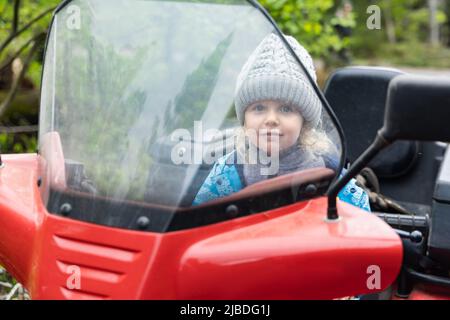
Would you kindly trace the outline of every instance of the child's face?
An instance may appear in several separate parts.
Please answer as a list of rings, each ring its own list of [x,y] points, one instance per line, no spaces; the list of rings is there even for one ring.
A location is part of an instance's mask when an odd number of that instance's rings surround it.
[[[296,108],[290,106],[280,102],[272,100],[265,100],[254,103],[247,108],[244,115],[244,124],[247,135],[252,143],[264,151],[269,155],[273,152],[278,151],[282,151],[297,143],[299,138],[303,123],[303,118]]]

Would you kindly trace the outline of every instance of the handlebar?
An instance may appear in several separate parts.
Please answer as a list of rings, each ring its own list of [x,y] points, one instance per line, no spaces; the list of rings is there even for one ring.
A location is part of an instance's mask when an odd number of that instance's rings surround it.
[[[378,212],[374,212],[374,214],[383,220],[395,229],[400,229],[401,232],[404,229],[410,230],[412,231],[417,230],[425,234],[427,234],[429,230],[429,219],[428,215],[422,216],[413,215],[395,214],[386,213]]]

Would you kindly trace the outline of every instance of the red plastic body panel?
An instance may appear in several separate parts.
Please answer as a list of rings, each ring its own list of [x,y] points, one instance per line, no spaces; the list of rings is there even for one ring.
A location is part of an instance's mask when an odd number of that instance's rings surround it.
[[[86,223],[49,214],[42,203],[37,181],[39,175],[38,156],[34,154],[4,156],[5,167],[0,170],[0,262],[21,282],[27,287],[33,299],[326,299],[380,291],[394,282],[400,269],[402,258],[401,241],[389,226],[376,217],[353,206],[339,202],[340,221],[325,222],[327,198],[315,199],[266,212],[198,228],[163,234],[125,230]],[[367,268],[372,265],[379,266],[381,273],[381,288],[373,291],[366,286],[369,275]],[[80,273],[79,288],[69,287],[73,276],[70,266],[78,266]]]

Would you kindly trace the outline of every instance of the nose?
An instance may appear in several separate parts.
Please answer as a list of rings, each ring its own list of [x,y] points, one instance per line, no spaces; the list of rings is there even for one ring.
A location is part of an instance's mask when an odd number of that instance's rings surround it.
[[[276,111],[271,108],[270,108],[265,119],[264,123],[266,127],[276,127],[279,125],[279,121],[278,116]]]

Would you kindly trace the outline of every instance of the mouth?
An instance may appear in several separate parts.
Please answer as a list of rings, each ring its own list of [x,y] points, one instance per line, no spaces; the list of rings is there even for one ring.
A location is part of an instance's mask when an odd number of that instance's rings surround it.
[[[274,139],[282,137],[284,135],[281,132],[277,131],[264,131],[260,133],[260,136],[272,139]]]

